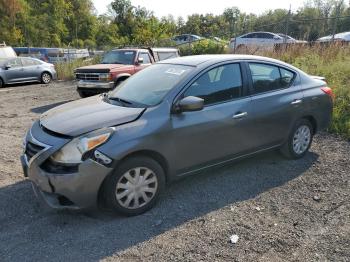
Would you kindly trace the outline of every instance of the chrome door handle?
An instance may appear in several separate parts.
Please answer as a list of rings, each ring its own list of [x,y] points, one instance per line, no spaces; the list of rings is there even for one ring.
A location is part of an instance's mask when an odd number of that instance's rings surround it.
[[[231,118],[236,119],[240,119],[245,117],[249,114],[246,112],[241,112],[243,113],[238,113],[232,116],[234,117]]]
[[[301,99],[297,99],[291,102],[292,105],[301,104],[302,102],[302,100]]]

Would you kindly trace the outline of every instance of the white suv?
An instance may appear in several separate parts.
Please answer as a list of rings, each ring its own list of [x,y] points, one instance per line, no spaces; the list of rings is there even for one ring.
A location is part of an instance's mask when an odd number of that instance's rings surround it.
[[[0,59],[6,59],[10,58],[17,57],[17,55],[15,51],[14,51],[12,47],[8,46],[7,46],[4,44],[0,44]]]
[[[244,51],[248,49],[254,48],[255,49],[271,49],[273,48],[275,44],[284,43],[295,43],[298,41],[290,37],[284,37],[274,33],[268,32],[253,32],[234,38],[232,38],[230,42],[230,48]]]

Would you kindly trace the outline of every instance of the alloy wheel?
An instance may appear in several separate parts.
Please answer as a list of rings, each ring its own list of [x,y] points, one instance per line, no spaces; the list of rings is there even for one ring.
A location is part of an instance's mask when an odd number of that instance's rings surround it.
[[[46,84],[50,83],[51,79],[51,76],[47,73],[43,73],[42,78],[43,83]]]

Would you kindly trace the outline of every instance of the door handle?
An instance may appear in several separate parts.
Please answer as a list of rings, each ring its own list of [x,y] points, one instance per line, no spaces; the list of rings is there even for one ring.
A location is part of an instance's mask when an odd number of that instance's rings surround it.
[[[302,102],[302,100],[301,99],[297,99],[293,101],[290,103],[293,105],[301,104]]]
[[[235,119],[240,119],[245,117],[249,114],[246,112],[240,112],[234,115],[233,116],[232,118]]]

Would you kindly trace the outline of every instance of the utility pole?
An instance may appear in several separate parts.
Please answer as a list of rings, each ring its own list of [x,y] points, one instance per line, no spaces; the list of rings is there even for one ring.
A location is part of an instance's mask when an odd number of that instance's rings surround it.
[[[291,13],[291,3],[290,6],[286,19],[285,30],[285,35],[287,36],[289,32],[289,25]],[[284,37],[284,44],[288,43],[287,42],[287,37]]]
[[[338,21],[340,14],[342,4],[343,6],[343,1],[345,0],[340,0],[342,1],[339,1],[336,7],[336,17],[334,19],[332,33],[332,37],[331,42],[334,42],[334,40],[338,23]]]

